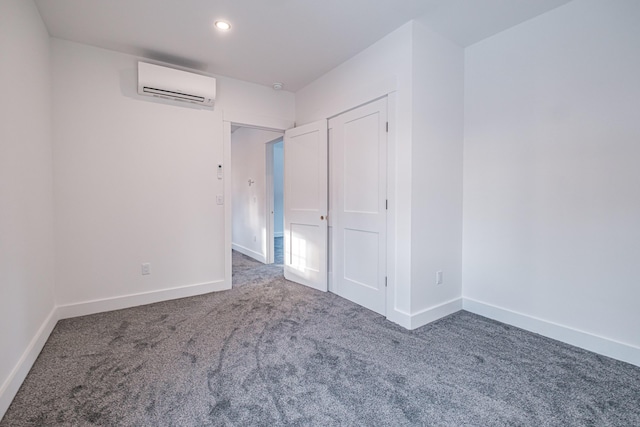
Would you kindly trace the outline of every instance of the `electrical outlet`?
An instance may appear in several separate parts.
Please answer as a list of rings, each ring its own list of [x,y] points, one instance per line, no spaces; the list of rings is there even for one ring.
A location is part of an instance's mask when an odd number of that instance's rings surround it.
[[[150,263],[143,263],[141,267],[141,274],[144,275],[149,275],[151,274],[150,269]]]
[[[436,271],[436,285],[440,285],[443,284],[443,273],[442,271],[438,271],[437,273]]]
[[[218,205],[223,205],[224,203],[224,196],[222,195],[217,195],[216,197],[216,201]]]

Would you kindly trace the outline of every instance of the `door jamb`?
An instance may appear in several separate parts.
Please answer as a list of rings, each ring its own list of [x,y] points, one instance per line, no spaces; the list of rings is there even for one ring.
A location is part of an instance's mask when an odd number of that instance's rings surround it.
[[[265,174],[265,183],[266,201],[265,205],[266,231],[266,264],[274,264],[274,253],[273,249],[274,245],[274,178],[273,174],[274,168],[274,141],[265,143],[265,159],[266,163]]]
[[[265,213],[266,223],[266,238],[267,242],[266,259],[266,264],[273,264],[275,260],[274,248],[275,238],[275,213],[274,172],[274,148],[275,144],[285,140],[283,136],[265,143],[266,165],[265,171],[266,173],[265,181],[266,201],[265,207],[266,211]]]

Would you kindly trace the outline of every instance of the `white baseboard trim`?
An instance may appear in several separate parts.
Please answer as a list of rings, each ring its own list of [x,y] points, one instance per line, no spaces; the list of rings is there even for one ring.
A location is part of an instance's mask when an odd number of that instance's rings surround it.
[[[265,255],[242,246],[235,243],[232,243],[232,249],[237,251],[256,260],[266,264],[267,262]]]
[[[230,289],[224,279],[219,281],[197,284],[160,290],[127,295],[109,298],[62,305],[57,306],[59,320],[63,319],[128,308],[148,304],[193,296]]]
[[[57,309],[55,306],[49,314],[29,344],[16,365],[0,388],[0,420],[1,420],[30,370],[41,351],[59,319],[57,315]]]
[[[513,311],[469,298],[463,298],[463,309],[470,312],[520,328],[532,332],[603,355],[635,365],[640,367],[640,348],[562,325]]]
[[[415,329],[442,318],[461,310],[463,305],[462,298],[457,298],[439,305],[422,310],[411,315],[411,324],[410,329]]]
[[[274,232],[274,237],[276,238],[280,237],[284,237],[284,233],[282,232]]]
[[[462,298],[457,298],[435,306],[427,308],[412,314],[409,314],[400,310],[395,310],[387,316],[387,319],[407,329],[413,330],[461,310],[463,305]]]
[[[134,294],[110,298],[56,306],[52,310],[31,341],[7,379],[0,388],[0,420],[3,417],[54,328],[58,320],[110,311],[175,299],[199,295],[232,288],[223,280],[161,290]]]
[[[411,323],[411,315],[401,310],[395,309],[390,312],[388,310],[386,318],[390,321],[399,325],[406,329],[410,329]]]

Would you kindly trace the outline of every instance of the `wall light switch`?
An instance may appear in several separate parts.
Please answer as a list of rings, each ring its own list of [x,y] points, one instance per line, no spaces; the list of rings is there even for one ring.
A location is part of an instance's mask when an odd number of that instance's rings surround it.
[[[143,263],[141,267],[141,271],[142,275],[150,275],[150,263]]]
[[[436,274],[436,285],[440,285],[443,284],[443,273],[442,271],[438,271]]]
[[[217,195],[216,197],[216,201],[218,205],[223,205],[224,203],[224,196],[222,195]]]

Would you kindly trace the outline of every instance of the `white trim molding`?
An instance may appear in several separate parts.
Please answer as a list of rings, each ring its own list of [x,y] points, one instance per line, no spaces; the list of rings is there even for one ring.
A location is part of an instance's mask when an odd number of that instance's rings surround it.
[[[58,320],[116,310],[165,301],[193,296],[230,289],[225,280],[216,281],[141,293],[56,306],[51,311],[31,341],[7,379],[0,387],[0,420],[3,417],[27,375],[33,365],[56,325]]]
[[[266,257],[265,255],[247,248],[238,244],[234,243],[232,243],[232,249],[243,254],[252,258],[258,261],[266,264]]]
[[[463,304],[462,298],[457,298],[441,304],[421,310],[413,314],[409,314],[400,310],[396,309],[389,316],[388,314],[387,319],[407,329],[413,330],[425,325],[462,310]]]
[[[232,123],[238,125],[268,130],[286,130],[294,127],[295,123],[293,120],[286,119],[261,115],[246,111],[225,109],[223,112],[223,121]]]
[[[16,365],[0,388],[0,420],[4,415],[30,370],[45,344],[59,319],[57,311],[57,307],[54,307],[49,314],[29,344]]]
[[[432,307],[422,310],[411,315],[411,325],[410,329],[415,329],[462,310],[463,304],[462,298],[457,298]]]
[[[464,310],[550,338],[590,351],[635,365],[640,367],[640,348],[629,344],[623,343],[566,326],[503,308],[469,298],[463,298],[463,306]]]
[[[411,323],[411,315],[401,310],[397,309],[393,309],[391,312],[387,312],[386,319],[401,326],[406,329],[410,329]]]
[[[59,319],[64,319],[122,309],[176,299],[205,294],[208,293],[230,289],[225,280],[217,281],[153,291],[102,299],[62,305],[57,307]]]

